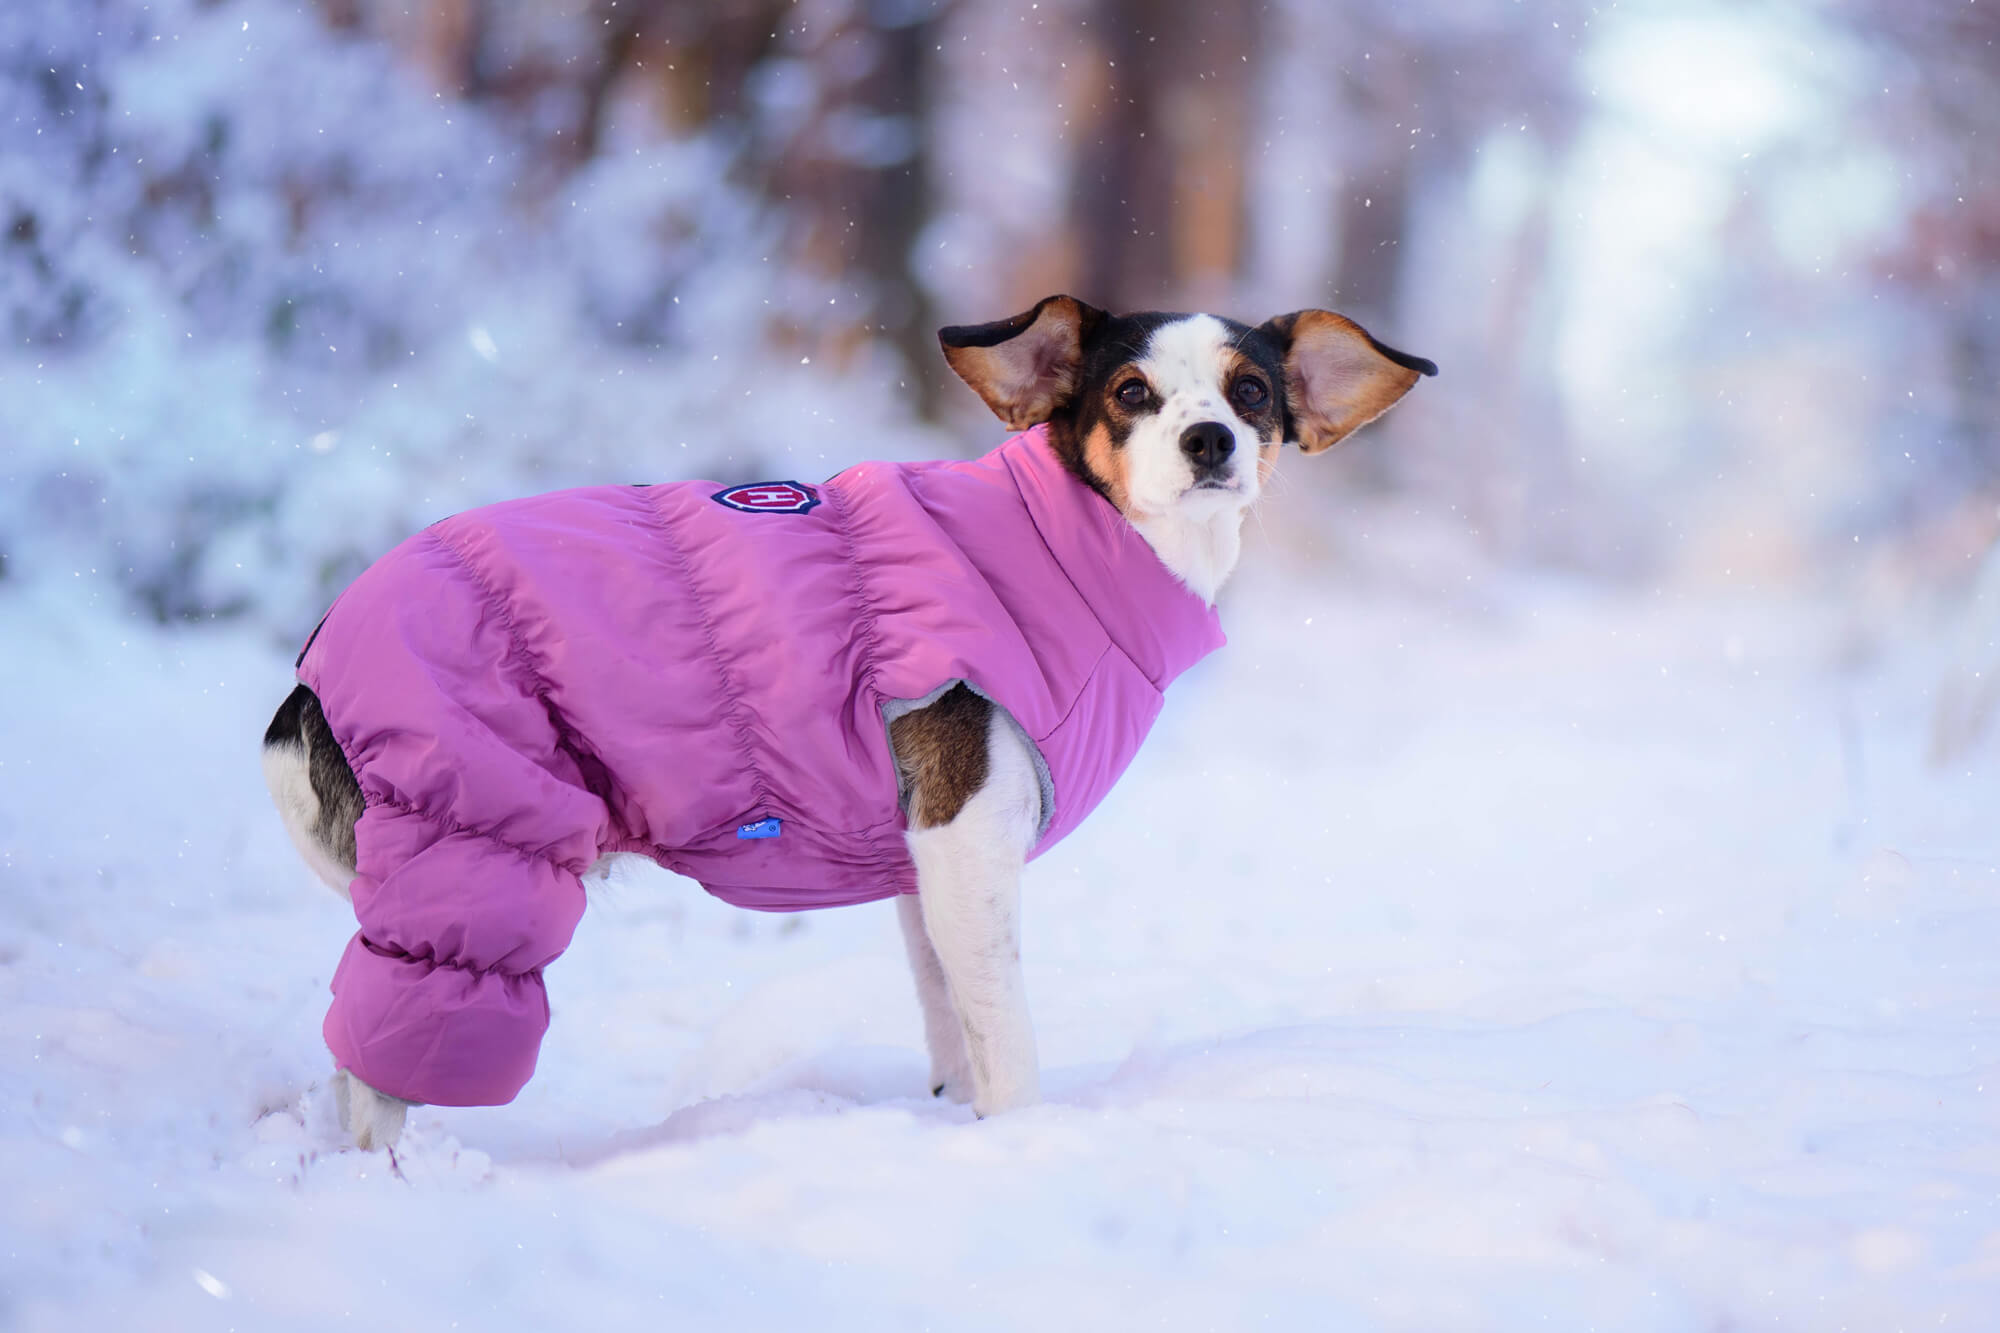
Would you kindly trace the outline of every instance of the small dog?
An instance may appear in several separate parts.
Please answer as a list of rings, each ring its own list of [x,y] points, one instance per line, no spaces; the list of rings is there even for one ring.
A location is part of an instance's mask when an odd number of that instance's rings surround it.
[[[1065,295],[1008,320],[940,331],[947,362],[1018,435],[977,461],[859,465],[825,482],[587,488],[489,507],[439,522],[384,557],[341,595],[299,655],[299,684],[264,737],[265,776],[289,832],[314,873],[352,900],[360,926],[336,972],[326,1026],[343,1126],[363,1148],[393,1144],[409,1104],[503,1104],[530,1077],[548,1013],[541,970],[565,948],[584,905],[580,876],[607,854],[638,851],[749,908],[788,911],[895,896],[927,1030],[932,1091],[988,1115],[1037,1101],[1039,1070],[1018,955],[1017,904],[1021,867],[1087,815],[1133,757],[1171,680],[1222,642],[1212,603],[1238,560],[1240,528],[1286,441],[1318,454],[1388,409],[1435,365],[1384,346],[1342,315],[1308,309],[1252,327],[1207,314],[1109,314]]]

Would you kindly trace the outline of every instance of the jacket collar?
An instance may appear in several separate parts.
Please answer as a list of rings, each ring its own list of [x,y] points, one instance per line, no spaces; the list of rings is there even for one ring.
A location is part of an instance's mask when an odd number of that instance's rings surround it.
[[[1039,425],[1008,440],[986,457],[1005,466],[1020,491],[1034,525],[1049,551],[1112,640],[1159,690],[1226,641],[1217,613],[1179,579],[1109,501],[1071,474],[1048,443],[1046,425]]]

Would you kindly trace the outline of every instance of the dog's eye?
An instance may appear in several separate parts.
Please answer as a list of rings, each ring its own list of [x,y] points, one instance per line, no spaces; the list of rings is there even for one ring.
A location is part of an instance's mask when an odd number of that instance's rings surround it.
[[[1269,392],[1265,384],[1258,377],[1246,376],[1235,382],[1232,391],[1238,405],[1247,409],[1261,408],[1268,400]]]
[[[1149,396],[1148,384],[1142,379],[1135,377],[1125,381],[1117,388],[1115,396],[1120,404],[1128,408],[1138,408],[1146,402]]]

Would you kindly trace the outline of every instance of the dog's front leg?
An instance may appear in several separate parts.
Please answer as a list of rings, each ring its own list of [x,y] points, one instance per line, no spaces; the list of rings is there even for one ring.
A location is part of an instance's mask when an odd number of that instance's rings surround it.
[[[924,931],[932,945],[963,1033],[972,1075],[973,1108],[980,1116],[1031,1104],[1039,1098],[1039,1076],[1034,1036],[1023,984],[1019,951],[1019,888],[1022,866],[1039,827],[1040,789],[1026,741],[1000,710],[991,708],[985,730],[986,780],[943,822],[927,823],[922,812],[935,803],[918,798],[908,842],[915,862]]]

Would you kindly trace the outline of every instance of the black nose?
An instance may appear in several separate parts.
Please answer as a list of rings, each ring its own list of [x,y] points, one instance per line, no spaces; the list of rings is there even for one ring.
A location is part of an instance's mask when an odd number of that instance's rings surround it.
[[[1180,438],[1180,445],[1198,475],[1215,471],[1232,456],[1235,446],[1234,436],[1230,429],[1219,422],[1208,421],[1198,423],[1187,428]]]

